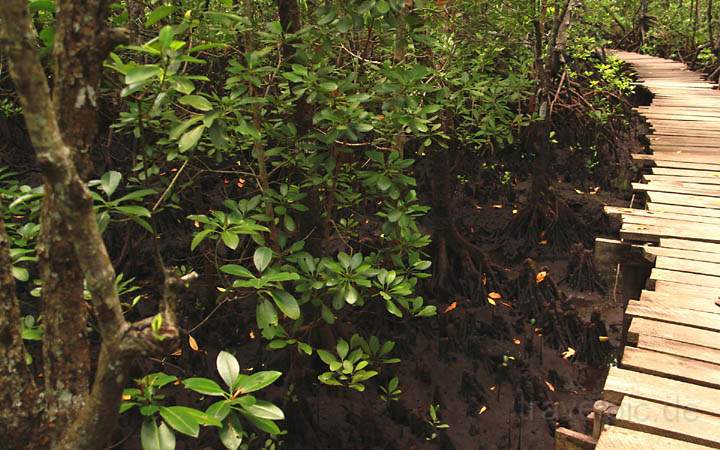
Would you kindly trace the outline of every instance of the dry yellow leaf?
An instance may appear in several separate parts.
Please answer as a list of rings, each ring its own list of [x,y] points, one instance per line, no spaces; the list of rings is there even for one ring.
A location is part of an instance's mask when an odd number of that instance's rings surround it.
[[[568,348],[566,351],[562,352],[562,355],[564,359],[569,359],[573,357],[576,353],[576,352],[573,348],[569,347]]]
[[[555,393],[556,389],[553,384],[546,380],[545,383],[549,390]]]
[[[601,342],[605,342],[609,341],[609,337],[607,336],[599,336],[599,341]]]
[[[133,398],[129,395],[126,394],[122,395],[122,400],[124,401],[128,401],[132,399]]]
[[[536,274],[536,283],[539,284],[543,282],[547,276],[547,271],[542,271]]]
[[[498,300],[502,298],[502,295],[496,292],[492,292],[488,294],[488,297],[495,300]]]
[[[516,338],[514,340],[513,338],[513,343],[517,345],[520,345],[521,344],[521,340]]]
[[[190,335],[188,335],[188,343],[191,349],[195,351],[200,351],[199,348],[198,344],[194,337],[193,337]]]
[[[456,308],[457,306],[457,302],[452,302],[449,306],[445,308],[444,313],[446,314],[450,312]]]
[[[482,406],[479,411],[478,415],[480,415],[484,413],[487,409],[487,406]]]

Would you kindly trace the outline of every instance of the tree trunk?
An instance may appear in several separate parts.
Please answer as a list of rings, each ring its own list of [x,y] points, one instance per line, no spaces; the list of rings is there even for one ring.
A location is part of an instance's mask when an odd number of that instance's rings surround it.
[[[23,343],[20,330],[20,308],[15,292],[15,282],[11,271],[10,242],[5,229],[4,223],[0,218],[0,400],[3,406],[0,410],[0,438],[3,448],[13,449],[28,446],[28,448],[41,448],[47,445],[47,441],[42,441],[43,433],[36,433],[39,415],[42,409],[39,401],[38,390],[25,360]]]
[[[46,184],[52,186],[57,220],[67,225],[67,234],[63,236],[72,246],[76,260],[91,296],[92,306],[102,340],[100,356],[92,389],[80,402],[70,404],[80,408],[55,418],[54,426],[62,419],[67,425],[46,436],[52,440],[50,448],[66,450],[94,450],[105,447],[117,420],[121,393],[126,381],[130,363],[136,356],[163,355],[176,349],[179,335],[175,317],[175,306],[181,291],[197,274],[179,278],[165,272],[165,291],[160,303],[161,328],[152,330],[152,317],[131,324],[125,320],[115,283],[115,272],[99,231],[91,194],[76,167],[74,157],[77,153],[64,140],[77,138],[80,146],[90,138],[76,123],[68,124],[69,133],[61,133],[44,70],[40,62],[34,41],[34,30],[26,0],[6,0],[0,10],[1,38],[30,138],[33,144]],[[73,10],[82,16],[77,24],[58,18],[60,25],[72,28],[74,33],[80,30],[99,30],[107,15],[108,1],[87,1],[83,10]],[[75,103],[64,105],[84,118],[82,109],[93,104],[96,89],[89,83],[79,83],[75,80],[69,83],[78,95]],[[0,319],[1,330],[11,338],[9,350],[4,352],[14,358],[23,349],[12,328],[8,329]],[[64,334],[52,337],[58,340],[57,347],[64,355],[71,352],[76,336]],[[82,45],[62,36],[59,53],[73,55]],[[113,33],[87,37],[87,44],[98,42],[100,46],[111,45]],[[22,404],[8,403],[3,406],[19,416],[23,414]],[[66,395],[67,391],[56,391],[49,385],[47,397],[53,395]],[[17,306],[3,307],[8,310],[8,316],[17,316]],[[70,2],[60,2],[60,14],[71,10],[63,9]],[[40,424],[32,422],[35,433],[45,428]],[[14,442],[17,437],[4,436],[3,443]],[[3,295],[8,289],[8,283],[2,279]],[[98,50],[92,50],[89,57],[99,58]],[[67,77],[64,73],[56,77],[56,84]],[[4,398],[8,386],[0,385]],[[63,64],[56,70],[72,70]],[[3,361],[2,371],[12,366]],[[46,323],[57,318],[45,317]],[[65,399],[56,399],[57,404],[62,404]],[[56,275],[58,268],[49,267]]]
[[[88,392],[91,373],[89,347],[86,334],[88,305],[84,299],[84,279],[71,241],[66,238],[71,231],[59,210],[53,185],[45,182],[45,198],[43,202],[38,250],[40,275],[42,280],[44,329],[46,338],[43,342],[46,417],[49,434],[53,437],[62,432],[82,406]],[[102,64],[108,53],[124,35],[122,31],[109,29],[107,23],[109,1],[104,0],[58,0],[54,54],[53,106],[64,143],[71,149],[75,166],[81,178],[86,181],[93,169],[91,153],[98,129],[97,114]]]

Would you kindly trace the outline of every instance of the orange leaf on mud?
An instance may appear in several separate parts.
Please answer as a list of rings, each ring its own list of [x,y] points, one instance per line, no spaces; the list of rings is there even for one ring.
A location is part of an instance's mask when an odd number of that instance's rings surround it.
[[[553,384],[552,385],[549,381],[545,381],[546,386],[551,390],[549,391],[555,392],[556,390],[556,389]]]
[[[479,411],[478,414],[479,415],[483,414],[487,409],[487,406],[482,406]]]
[[[488,297],[494,299],[494,300],[498,300],[502,298],[502,295],[496,292],[492,292],[488,294]]]
[[[449,306],[445,308],[444,313],[446,314],[450,312],[456,308],[457,306],[457,302],[452,302]]]
[[[188,343],[191,349],[195,351],[200,351],[199,348],[198,344],[194,337],[193,337],[190,335],[188,335]]]
[[[543,282],[547,276],[547,271],[542,271],[536,274],[536,283],[539,284]]]

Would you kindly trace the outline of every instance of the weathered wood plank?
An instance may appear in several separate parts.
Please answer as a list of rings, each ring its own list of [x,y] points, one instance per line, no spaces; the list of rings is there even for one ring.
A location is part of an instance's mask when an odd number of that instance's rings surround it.
[[[616,404],[620,404],[625,396],[647,400],[713,415],[720,416],[720,390],[629,370],[611,367],[608,374],[603,392],[603,399]],[[637,448],[652,448],[644,445]]]
[[[659,211],[653,211],[640,209],[606,206],[604,209],[605,213],[612,216],[616,215],[620,215],[625,223],[629,223],[648,224],[650,219],[661,219],[682,222],[692,222],[699,223],[720,225],[720,217],[711,217],[699,215]]]
[[[688,326],[658,321],[639,317],[634,317],[628,330],[628,342],[639,346],[640,336],[661,338],[665,340],[678,342],[691,345],[708,348],[720,351],[720,333],[708,330],[704,330]]]
[[[669,257],[686,259],[696,261],[703,261],[716,263],[720,263],[720,254],[699,251],[685,250],[662,247],[646,245],[643,248],[647,258],[654,261],[655,258],[659,256],[669,256]]]
[[[627,303],[626,315],[633,317],[637,317],[692,327],[716,332],[720,332],[720,322],[715,314],[669,307],[663,305],[653,304],[648,304],[641,302],[632,300]]]
[[[693,261],[685,259],[663,256],[661,256],[656,259],[655,267],[659,269],[666,269],[676,271],[720,277],[720,264],[716,263],[699,261]]]
[[[717,417],[710,415],[636,398],[626,397],[620,406],[615,419],[615,425],[621,427],[662,436],[713,448],[720,448],[720,422]]]
[[[688,383],[716,389],[720,388],[720,366],[710,363],[674,355],[657,352],[641,348],[626,347],[621,360],[623,368],[635,370],[652,375],[660,376]]]
[[[642,449],[663,450],[698,450],[708,448],[700,445],[642,432],[616,426],[606,426],[601,435],[595,450],[638,450]]]
[[[717,297],[710,294],[704,294],[700,289],[694,293],[678,293],[643,290],[640,297],[640,302],[645,303],[661,305],[668,307],[674,307],[680,309],[686,309],[711,313],[716,314],[720,314],[720,306],[716,305]]]
[[[707,243],[682,239],[661,239],[660,244],[663,247],[686,250],[700,251],[714,253],[720,253],[720,244]]]
[[[701,346],[690,343],[676,341],[653,336],[649,336],[640,334],[636,346],[639,348],[672,355],[684,357],[717,365],[720,365],[720,350]]]

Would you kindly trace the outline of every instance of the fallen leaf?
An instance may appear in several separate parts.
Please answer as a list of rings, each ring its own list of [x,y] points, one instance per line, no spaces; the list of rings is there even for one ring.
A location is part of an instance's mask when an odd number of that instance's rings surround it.
[[[580,195],[584,194],[584,192],[578,189],[575,189],[575,192]]]
[[[546,380],[545,383],[549,390],[555,393],[556,389],[553,384]]]
[[[496,292],[492,292],[488,294],[488,297],[494,299],[494,300],[498,300],[502,298],[502,295]]]
[[[132,399],[131,395],[124,394],[123,396],[122,394],[122,400],[124,401],[128,401]]]
[[[251,339],[255,339],[255,334],[253,330],[250,330],[249,333],[249,338]]]
[[[445,308],[444,313],[446,314],[450,312],[455,309],[456,309],[457,306],[457,302],[452,302],[449,306]]]
[[[482,406],[479,411],[478,415],[480,415],[484,413],[487,409],[487,406]]]
[[[521,344],[521,340],[516,338],[514,340],[513,338],[513,343],[517,345],[520,345]]]
[[[191,349],[195,351],[200,351],[198,344],[194,337],[193,337],[190,335],[188,335],[188,343]]]
[[[566,351],[562,352],[562,355],[564,359],[568,359],[572,358],[575,354],[576,353],[574,349],[570,347],[568,347],[568,348]]]
[[[601,342],[605,342],[609,341],[609,337],[607,336],[599,336],[599,341]]]
[[[496,386],[494,385],[490,387],[490,390],[493,391],[496,389]]]
[[[542,271],[536,274],[536,283],[538,284],[542,283],[545,279],[547,275],[547,271]]]
[[[488,303],[492,305],[492,306],[496,306],[496,301],[493,299],[489,297],[487,299]]]
[[[514,215],[518,213],[518,210],[517,209],[513,209],[512,211],[512,215],[513,213]]]
[[[175,356],[178,357],[182,355],[182,349],[177,349],[176,351],[171,354],[171,356]]]
[[[492,205],[493,208],[498,209],[502,209],[503,207],[504,206],[500,204],[499,204]]]
[[[543,240],[539,242],[539,245],[547,245],[548,243],[548,241],[547,240]]]

